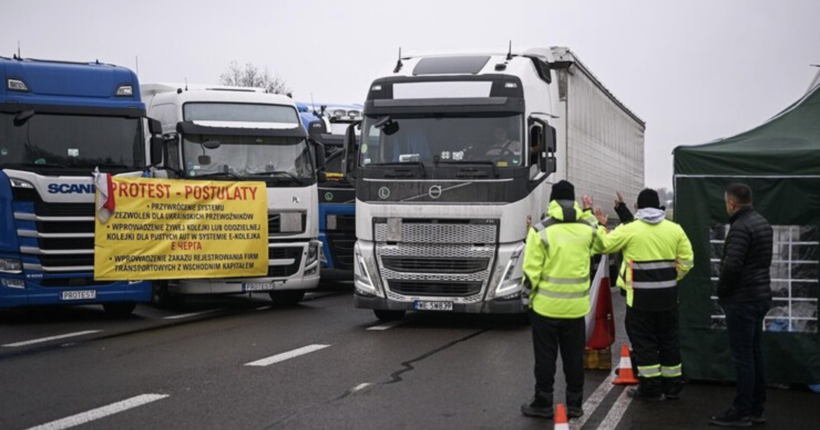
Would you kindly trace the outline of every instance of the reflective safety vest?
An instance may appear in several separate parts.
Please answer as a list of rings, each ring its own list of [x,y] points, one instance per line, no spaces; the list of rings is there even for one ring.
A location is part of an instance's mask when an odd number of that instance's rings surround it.
[[[638,219],[628,224],[624,224],[602,237],[600,252],[608,254],[623,251],[624,261],[619,271],[618,285],[627,291],[627,304],[636,309],[651,311],[661,311],[673,309],[678,301],[677,283],[694,267],[694,256],[691,244],[683,229],[676,223],[666,220],[653,223]]]
[[[551,201],[547,214],[548,217],[529,230],[523,264],[529,288],[525,284],[525,293],[529,298],[529,306],[540,315],[553,318],[580,318],[590,312],[590,300],[589,295],[591,258],[594,252],[598,238],[598,227],[594,217],[590,213],[582,211],[575,201]]]

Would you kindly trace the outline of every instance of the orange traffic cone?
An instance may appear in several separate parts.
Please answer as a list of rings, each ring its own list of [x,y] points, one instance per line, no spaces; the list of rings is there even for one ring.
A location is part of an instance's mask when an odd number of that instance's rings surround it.
[[[554,430],[569,430],[570,428],[568,422],[565,406],[562,404],[557,404],[556,411],[554,421]]]
[[[613,384],[624,385],[632,385],[637,384],[640,382],[635,378],[629,353],[629,349],[627,344],[622,344],[621,358],[619,366],[618,377],[613,382]]]

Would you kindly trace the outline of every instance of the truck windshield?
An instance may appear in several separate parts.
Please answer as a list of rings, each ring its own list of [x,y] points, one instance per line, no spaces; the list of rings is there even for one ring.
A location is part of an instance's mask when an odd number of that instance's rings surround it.
[[[432,166],[438,162],[491,162],[498,167],[516,167],[523,164],[522,141],[523,116],[518,114],[504,116],[460,117],[382,117],[366,116],[363,123],[362,140],[360,147],[360,166],[399,163],[411,163],[416,165],[420,162],[427,166]]]
[[[242,177],[267,176],[306,180],[313,178],[314,172],[311,160],[311,154],[306,139],[298,137],[257,137],[216,135],[212,136],[196,135],[185,135],[184,140],[184,150],[185,170],[189,177],[224,174]],[[219,142],[219,147],[212,149],[206,148],[208,141]]]
[[[21,114],[9,113],[0,113],[0,167],[13,167],[31,169],[43,168],[78,169],[88,170],[97,167],[111,169],[143,168],[145,164],[145,144],[142,128],[142,120],[138,118],[37,113],[29,117]]]

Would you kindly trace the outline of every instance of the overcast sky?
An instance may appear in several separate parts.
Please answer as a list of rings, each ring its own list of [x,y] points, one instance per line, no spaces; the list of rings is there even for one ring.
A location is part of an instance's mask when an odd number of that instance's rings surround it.
[[[569,46],[615,95],[646,121],[646,184],[651,187],[671,186],[672,150],[677,145],[698,144],[739,133],[767,119],[803,94],[818,69],[808,65],[820,63],[820,0],[696,0],[676,1],[641,0],[561,1],[550,0],[454,1],[450,0],[376,1],[267,1],[143,0],[51,1],[27,0],[4,3],[0,24],[0,55],[11,56],[21,41],[23,57],[69,60],[95,60],[133,67],[138,55],[140,82],[166,82],[215,83],[232,60],[267,67],[287,81],[297,99],[344,103],[363,102],[369,83],[389,62],[394,62],[400,45],[404,50],[489,48],[502,51],[510,38],[516,46]]]

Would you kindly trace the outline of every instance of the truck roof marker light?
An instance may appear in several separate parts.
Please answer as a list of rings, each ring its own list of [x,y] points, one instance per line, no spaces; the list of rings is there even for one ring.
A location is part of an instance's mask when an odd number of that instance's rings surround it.
[[[382,85],[374,85],[373,87],[372,85],[371,91],[381,91],[382,89]]]
[[[518,84],[514,82],[506,82],[504,86],[504,88],[509,88],[511,89],[518,88]]]
[[[133,95],[133,86],[129,84],[125,85],[121,85],[117,88],[116,92],[116,96],[119,97],[132,97]]]
[[[7,87],[9,90],[26,92],[30,91],[28,87],[24,81],[18,79],[9,78],[7,81]]]

